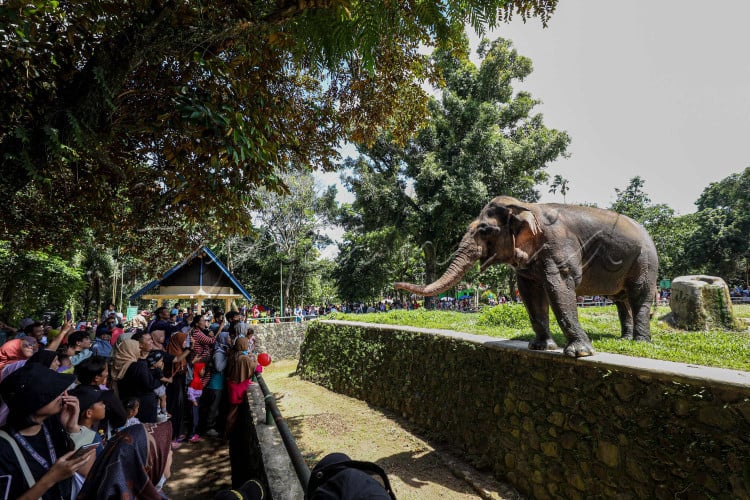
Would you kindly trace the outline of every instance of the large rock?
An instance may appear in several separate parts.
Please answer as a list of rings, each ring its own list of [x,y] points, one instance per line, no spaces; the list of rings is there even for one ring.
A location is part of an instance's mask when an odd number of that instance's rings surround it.
[[[732,330],[742,329],[734,315],[728,287],[722,278],[704,275],[689,275],[675,278],[671,284],[670,306],[672,311],[672,321],[674,325],[680,328],[693,331],[720,328]]]

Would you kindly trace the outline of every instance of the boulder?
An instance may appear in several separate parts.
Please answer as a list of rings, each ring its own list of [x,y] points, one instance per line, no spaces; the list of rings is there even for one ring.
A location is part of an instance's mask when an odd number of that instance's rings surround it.
[[[734,315],[729,290],[727,285],[722,278],[704,275],[691,275],[674,278],[671,284],[670,306],[672,311],[671,322],[679,328],[692,331],[705,330],[718,328],[730,330],[738,330],[742,328]]]

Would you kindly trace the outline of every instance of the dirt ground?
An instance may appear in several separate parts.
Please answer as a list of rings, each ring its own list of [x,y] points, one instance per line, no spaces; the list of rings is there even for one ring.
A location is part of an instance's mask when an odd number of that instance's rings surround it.
[[[218,439],[204,438],[200,443],[194,443],[184,442],[173,454],[172,475],[165,484],[164,491],[171,500],[189,499],[212,499],[218,491],[231,487],[231,471],[229,459],[229,448]]]
[[[332,452],[344,452],[354,459],[374,462],[385,469],[398,500],[417,499],[421,500],[450,498],[455,499],[484,498],[489,499],[514,499],[522,497],[510,487],[493,479],[490,474],[477,472],[454,451],[429,442],[415,434],[407,423],[393,416],[372,408],[362,401],[335,393],[292,375],[296,367],[296,360],[273,362],[265,369],[264,378],[270,390],[275,393],[280,410],[308,464],[311,468],[325,455]]]
[[[398,500],[465,499],[519,499],[523,497],[511,487],[497,481],[489,474],[476,471],[456,451],[428,441],[415,433],[405,421],[371,407],[362,401],[338,394],[293,375],[297,360],[284,360],[274,363],[265,369],[264,378],[269,388],[276,396],[279,407],[310,469],[325,455],[332,452],[344,452],[354,459],[374,462],[385,469]],[[172,476],[165,486],[165,493],[172,499],[211,499],[218,490],[231,487],[231,477],[228,448],[217,439],[205,438],[199,443],[184,443],[173,454]]]

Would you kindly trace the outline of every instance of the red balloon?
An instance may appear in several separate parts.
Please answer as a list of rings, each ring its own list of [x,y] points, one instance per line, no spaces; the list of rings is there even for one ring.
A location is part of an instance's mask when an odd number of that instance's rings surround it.
[[[265,367],[271,364],[272,359],[271,358],[269,354],[264,352],[265,353],[261,353],[257,356],[257,360],[260,365]]]

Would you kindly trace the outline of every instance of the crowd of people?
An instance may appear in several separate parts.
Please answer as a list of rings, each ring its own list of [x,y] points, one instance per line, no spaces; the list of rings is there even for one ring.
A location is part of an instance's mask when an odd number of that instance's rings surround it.
[[[172,451],[187,442],[198,442],[206,436],[227,440],[252,377],[261,368],[256,361],[254,333],[239,311],[213,311],[207,315],[161,307],[152,312],[142,311],[126,326],[123,316],[110,307],[97,324],[75,323],[69,316],[57,332],[36,321],[25,318],[16,329],[0,322],[0,399],[0,498],[163,498],[161,487],[169,476]]]

